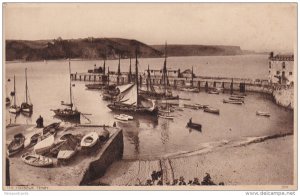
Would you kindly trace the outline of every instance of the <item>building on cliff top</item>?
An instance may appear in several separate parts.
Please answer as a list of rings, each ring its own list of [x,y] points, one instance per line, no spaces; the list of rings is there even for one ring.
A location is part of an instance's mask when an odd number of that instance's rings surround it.
[[[277,54],[275,57],[273,52],[271,52],[269,58],[269,70],[268,79],[270,83],[274,83],[286,85],[287,84],[293,84],[294,82],[294,56],[293,54],[285,55]]]

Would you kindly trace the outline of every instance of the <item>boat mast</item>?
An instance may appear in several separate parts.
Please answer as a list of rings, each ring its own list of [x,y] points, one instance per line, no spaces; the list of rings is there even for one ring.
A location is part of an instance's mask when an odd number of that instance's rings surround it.
[[[192,82],[191,86],[193,86],[193,80],[194,76],[193,71],[193,65],[192,67]]]
[[[165,44],[165,58],[163,71],[163,75],[164,89],[164,93],[166,97],[167,87],[167,80],[166,82],[167,78],[167,70],[166,66],[167,62],[167,41]]]
[[[15,82],[15,74],[14,76],[14,106],[16,106],[16,95]]]
[[[25,93],[26,99],[26,103],[28,103],[28,92],[27,94],[28,90],[27,79],[27,68],[25,68]]]
[[[137,106],[139,102],[139,82],[138,79],[139,81],[138,74],[138,67],[137,52],[137,48],[136,51],[136,81],[137,95]]]
[[[70,91],[70,103],[71,111],[73,106],[72,99],[72,94],[71,81],[71,71],[70,58],[69,59],[69,71],[70,81],[69,85]]]

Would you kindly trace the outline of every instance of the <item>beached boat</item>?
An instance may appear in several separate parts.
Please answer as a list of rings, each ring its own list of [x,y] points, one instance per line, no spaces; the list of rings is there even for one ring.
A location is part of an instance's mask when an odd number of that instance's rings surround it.
[[[268,112],[257,111],[256,114],[256,115],[261,116],[270,117],[270,113]]]
[[[244,94],[232,94],[231,97],[244,98],[247,96]]]
[[[125,117],[129,120],[133,120],[133,116],[128,115],[124,114],[120,114],[120,116],[124,116]]]
[[[103,89],[103,88],[105,84],[101,83],[90,83],[92,84],[87,84],[85,85],[87,89],[92,90],[99,90]]]
[[[65,121],[76,122],[76,123],[80,122],[81,111],[80,113],[76,108],[74,110],[73,107],[72,95],[71,78],[69,81],[70,103],[64,103],[62,100],[61,105],[67,106],[67,108],[61,109],[55,109],[50,111],[53,111],[55,113],[55,117],[59,118],[60,119]],[[69,60],[69,74],[71,74],[71,70],[70,59]]]
[[[14,78],[14,90],[11,94],[13,98],[13,105],[10,106],[9,111],[11,113],[16,114],[20,113],[21,109],[20,106],[17,105],[16,100],[16,95],[15,80],[15,75]]]
[[[28,136],[25,140],[24,144],[24,148],[26,148],[32,146],[33,146],[38,143],[39,139],[41,139],[42,133],[35,133],[35,134]]]
[[[155,100],[150,100],[139,95],[139,89],[138,70],[138,66],[137,53],[136,56],[136,82],[132,84],[129,84],[129,86],[123,92],[119,94],[115,101],[112,103],[107,105],[107,107],[114,111],[129,113],[135,113],[144,114],[157,115],[158,109],[154,101]]]
[[[53,160],[51,158],[36,154],[35,154],[26,153],[22,155],[21,158],[26,164],[37,167],[43,167],[52,166],[53,164]]]
[[[199,109],[199,106],[195,104],[185,104],[183,105],[185,109],[186,108],[197,110]]]
[[[19,152],[24,148],[25,136],[21,133],[14,135],[14,138],[13,139],[9,144],[7,148],[7,155],[10,156],[11,156]]]
[[[223,103],[237,104],[241,105],[242,104],[244,103],[242,101],[230,100],[223,99]]]
[[[118,120],[124,121],[128,121],[129,120],[126,116],[118,115],[114,115],[114,118]]]
[[[60,126],[60,122],[55,122],[57,123],[52,123],[49,125],[45,127],[44,127],[42,131],[43,135],[45,135],[49,133],[51,134],[55,134]]]
[[[82,138],[81,143],[80,142],[81,147],[92,147],[97,143],[99,136],[96,132],[93,132],[89,133]]]
[[[244,102],[244,98],[242,98],[231,96],[230,98],[229,96],[229,100],[241,101]]]
[[[220,112],[220,110],[216,108],[210,107],[206,107],[205,109],[204,107],[204,112],[212,113],[215,114],[219,114]]]
[[[182,87],[180,88],[179,89],[179,90],[188,92],[192,92],[199,93],[200,92],[199,88],[195,87]]]
[[[196,106],[200,109],[204,109],[210,106],[206,104],[199,104],[198,103],[194,104]]]
[[[188,123],[187,122],[187,127],[200,131],[202,130],[202,125],[197,123],[193,123],[191,119],[190,119]]]
[[[175,116],[170,115],[166,114],[159,114],[158,117],[166,119],[173,120]]]
[[[72,135],[66,135],[65,133],[64,137],[65,141],[64,142],[60,147],[60,149],[58,153],[57,158],[59,160],[68,160],[73,157],[76,153],[77,152],[80,141],[77,137],[71,134]]]
[[[30,101],[29,93],[28,92],[27,77],[27,68],[25,68],[25,103],[24,101],[21,105],[21,112],[27,113],[31,114],[33,111],[33,105]]]
[[[49,136],[36,144],[34,147],[34,150],[36,154],[42,154],[50,150],[51,148],[54,144],[54,135],[51,135]]]

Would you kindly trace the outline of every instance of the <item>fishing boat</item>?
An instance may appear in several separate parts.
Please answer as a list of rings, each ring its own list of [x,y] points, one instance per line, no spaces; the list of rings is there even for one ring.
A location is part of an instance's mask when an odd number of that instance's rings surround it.
[[[219,114],[220,112],[220,110],[216,108],[210,107],[206,107],[205,109],[204,107],[204,112],[212,113],[215,114]]]
[[[231,96],[230,95],[229,100],[241,101],[244,102],[244,98],[237,97]]]
[[[185,109],[186,108],[197,110],[199,109],[199,106],[195,104],[185,104],[183,105]]]
[[[223,99],[223,103],[237,104],[241,105],[242,104],[244,103],[242,101],[230,100]]]
[[[137,53],[136,56],[136,82],[129,85],[128,88],[119,94],[118,95],[116,99],[113,103],[107,105],[107,107],[114,111],[129,113],[135,113],[144,114],[157,115],[158,109],[156,106],[155,102],[156,101],[145,98],[139,94],[139,90],[138,71],[138,66]]]
[[[50,150],[54,144],[54,135],[51,135],[49,136],[43,140],[39,142],[34,146],[34,150],[36,154],[42,154]]]
[[[70,103],[64,103],[62,100],[61,105],[67,106],[66,107],[68,108],[63,108],[51,110],[52,111],[55,113],[55,117],[59,118],[60,119],[65,121],[76,122],[80,122],[81,111],[80,113],[76,108],[74,110],[73,107],[72,94],[71,79],[70,77],[69,89],[70,95]],[[69,60],[69,74],[71,74],[71,70],[70,59]]]
[[[10,156],[11,156],[21,151],[24,147],[25,137],[22,133],[17,133],[19,134],[14,135],[14,137],[12,141],[10,142],[7,148],[7,155]]]
[[[27,76],[27,68],[25,68],[25,103],[24,101],[21,105],[21,112],[28,113],[30,113],[30,115],[33,111],[33,105],[30,101],[29,93],[28,91]]]
[[[198,93],[201,91],[196,87],[183,87],[179,88],[179,90],[189,92],[193,92]]]
[[[26,164],[37,167],[43,167],[52,166],[53,164],[53,160],[51,158],[36,154],[30,153],[32,154],[28,153],[26,153],[22,155],[21,158]]]
[[[103,89],[104,85],[103,83],[90,83],[92,84],[87,84],[85,85],[87,89],[92,90],[99,90]]]
[[[11,113],[16,114],[20,113],[21,109],[20,106],[17,105],[16,100],[16,95],[15,80],[15,75],[14,78],[14,90],[11,94],[13,98],[13,105],[10,106],[9,111]]]
[[[96,132],[93,132],[89,133],[82,138],[80,145],[82,147],[93,147],[97,142],[99,137],[97,133]]]
[[[194,104],[196,106],[200,109],[204,109],[210,106],[206,104],[199,104],[198,103]]]
[[[261,116],[270,117],[270,113],[269,112],[257,111],[256,110],[256,115]]]
[[[187,124],[187,127],[200,131],[202,130],[202,125],[197,123],[193,123],[192,120],[191,118]]]

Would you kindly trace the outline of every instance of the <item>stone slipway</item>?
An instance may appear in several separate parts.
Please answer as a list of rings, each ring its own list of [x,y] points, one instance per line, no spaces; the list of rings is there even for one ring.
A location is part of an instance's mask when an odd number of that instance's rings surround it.
[[[110,127],[106,129],[110,132],[110,137],[108,141],[101,146],[98,146],[94,151],[83,153],[77,153],[73,160],[66,164],[61,164],[48,168],[41,168],[28,165],[23,162],[20,157],[22,153],[26,152],[25,149],[24,151],[9,159],[10,181],[10,186],[18,186],[22,185],[31,186],[70,186],[85,185],[95,178],[98,178],[105,173],[107,167],[116,160],[122,158],[123,148],[123,137],[122,130]],[[86,132],[93,131],[102,130],[102,127],[96,127],[91,126],[87,127],[73,127],[62,133],[68,133],[68,132],[85,134]],[[14,127],[14,132],[19,128]]]

